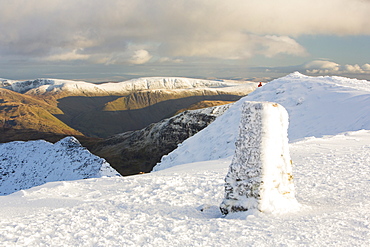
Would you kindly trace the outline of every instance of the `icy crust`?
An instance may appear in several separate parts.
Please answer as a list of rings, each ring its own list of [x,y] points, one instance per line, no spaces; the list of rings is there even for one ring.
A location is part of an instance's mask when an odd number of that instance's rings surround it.
[[[22,189],[26,189],[43,184],[47,182],[72,180],[89,178],[107,176],[120,176],[105,160],[90,153],[88,150],[81,146],[77,139],[73,137],[67,137],[54,144],[41,140],[37,141],[19,142],[21,141],[0,144],[0,195],[6,195]]]
[[[298,208],[298,203],[295,198],[295,194],[293,180],[291,162],[289,151],[287,134],[288,124],[288,115],[286,111],[282,106],[275,103],[263,102],[244,102],[237,141],[235,153],[227,175],[225,179],[225,197],[220,207],[221,210],[224,215],[234,212],[253,210],[270,213],[283,212]]]
[[[368,116],[370,109],[370,81],[351,79],[340,77],[310,77],[297,72],[272,81],[257,89],[237,102],[224,114],[216,119],[212,124],[184,142],[175,150],[162,158],[161,162],[155,167],[154,171],[168,168],[176,165],[194,162],[212,160],[233,156],[235,149],[235,143],[238,132],[242,104],[246,101],[266,101],[280,103],[289,113],[290,120],[288,133],[291,142],[307,137],[320,137],[324,135],[335,135],[347,131],[355,131],[363,129],[370,129],[370,120]]]
[[[76,93],[91,94],[122,93],[126,93],[139,90],[166,89],[184,89],[207,88],[213,89],[222,88],[226,88],[226,91],[233,91],[248,87],[251,92],[256,87],[256,83],[242,83],[237,81],[207,80],[186,78],[168,77],[149,77],[147,78],[142,78],[134,79],[117,83],[110,83],[96,84],[80,81],[61,80],[53,79],[41,79],[22,81],[5,80],[5,79],[0,80],[0,87],[21,93],[34,94],[43,94],[49,92],[57,92],[66,91]],[[229,89],[235,87],[234,90]]]

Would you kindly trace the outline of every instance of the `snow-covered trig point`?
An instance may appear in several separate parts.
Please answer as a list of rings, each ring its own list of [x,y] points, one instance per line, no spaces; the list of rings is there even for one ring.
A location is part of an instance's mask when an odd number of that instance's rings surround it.
[[[239,129],[239,136],[236,142],[236,148],[234,156],[227,175],[225,179],[225,197],[220,206],[221,213],[225,215],[230,213],[242,211],[255,210],[268,213],[281,213],[297,209],[299,205],[295,198],[292,170],[292,164],[289,152],[287,132],[288,126],[288,114],[284,107],[276,103],[264,102],[244,102]]]

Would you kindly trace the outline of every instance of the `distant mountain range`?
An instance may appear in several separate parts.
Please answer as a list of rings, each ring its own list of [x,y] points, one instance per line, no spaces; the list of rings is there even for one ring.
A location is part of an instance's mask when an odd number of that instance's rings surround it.
[[[233,104],[220,105],[196,110],[187,110],[170,118],[151,124],[140,130],[130,131],[112,136],[108,138],[97,138],[87,137],[77,132],[76,136],[84,146],[94,154],[107,160],[110,165],[122,175],[128,175],[151,172],[152,168],[156,171],[182,164],[202,161],[222,159],[233,155],[235,148],[235,143],[240,117],[240,108],[244,101],[269,101],[276,102],[284,106],[290,115],[289,139],[295,141],[307,137],[321,137],[325,135],[334,135],[347,131],[353,131],[370,128],[370,124],[368,116],[370,101],[369,95],[370,89],[369,82],[341,77],[313,77],[305,76],[299,73],[294,73],[270,82]],[[53,145],[44,141],[30,142],[12,142],[0,145],[0,152],[1,164],[5,165],[0,174],[0,180],[6,181],[9,177],[23,181],[22,175],[13,176],[23,164],[31,165],[27,174],[34,174],[38,169],[31,166],[35,164],[40,167],[46,164],[53,164],[71,158],[73,162],[81,162],[88,165],[71,169],[79,174],[90,167],[88,160],[73,151],[83,149],[74,138],[70,137]],[[2,88],[1,110],[8,113],[8,121],[17,120],[22,117],[36,118],[44,116],[43,111],[55,113],[60,112],[59,108],[27,94],[21,94]],[[60,139],[68,134],[47,132],[42,134],[44,139]],[[12,121],[8,130],[4,128],[3,133],[27,133],[27,129],[14,130],[10,132]],[[31,106],[39,110],[39,115],[34,114],[25,115]],[[16,107],[27,109],[22,114]],[[97,164],[104,164],[95,155]],[[65,147],[69,150],[67,155],[63,155]],[[19,164],[17,169],[11,168],[13,164]],[[43,122],[39,121],[41,127]]]
[[[173,90],[182,89],[195,89],[199,88],[208,89],[215,89],[229,88],[229,91],[239,92],[238,87],[243,87],[247,84],[249,86],[256,83],[247,83],[244,81],[222,80],[210,80],[186,78],[174,77],[146,77],[120,82],[116,82],[97,84],[87,82],[55,79],[40,79],[21,81],[2,79],[0,79],[0,87],[21,93],[33,95],[63,95],[64,93],[68,93],[68,95],[85,96],[96,96],[119,95],[124,95],[136,91],[163,89]]]
[[[106,158],[120,173],[126,175],[150,171],[163,155],[173,150],[181,142],[205,127],[214,120],[217,114],[199,112],[182,114],[177,118],[169,120],[178,123],[177,127],[181,125],[181,133],[171,135],[171,131],[176,131],[167,124],[166,131],[160,130],[152,124],[174,116],[188,109],[199,109],[232,103],[256,89],[258,83],[252,82],[225,80],[206,80],[186,78],[173,78],[151,77],[135,79],[123,82],[95,84],[81,81],[50,79],[40,79],[20,81],[0,79],[0,142],[35,140],[42,139],[55,142],[68,135],[74,136],[94,153]],[[139,141],[147,132],[154,129],[158,132],[151,139],[147,136],[144,144]],[[155,138],[165,138],[168,143],[161,146]],[[121,144],[112,146],[110,141],[119,139]],[[198,123],[197,116],[204,119]],[[177,119],[181,119],[185,120],[180,124]],[[116,137],[119,133],[126,133]],[[132,140],[136,140],[135,145]]]
[[[205,80],[185,78],[154,78],[140,78],[122,82],[97,84],[77,81],[50,79],[41,79],[22,81],[0,79],[0,88],[2,97],[0,103],[0,128],[7,130],[22,130],[27,129],[41,133],[76,134],[92,137],[105,137],[124,132],[143,128],[154,122],[173,116],[178,112],[203,102],[217,102],[221,104],[235,101],[251,92],[257,87],[257,83],[249,82],[210,80]],[[32,118],[26,112],[33,112]]]

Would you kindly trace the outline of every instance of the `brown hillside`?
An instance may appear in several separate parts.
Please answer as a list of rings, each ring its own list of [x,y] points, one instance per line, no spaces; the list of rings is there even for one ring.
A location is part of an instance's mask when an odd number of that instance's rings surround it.
[[[201,101],[188,107],[189,108],[182,109],[176,112],[175,115],[176,115],[187,110],[194,110],[206,108],[216,106],[228,104],[236,102],[234,101],[222,101],[218,100],[213,101],[205,100],[206,101]]]
[[[56,115],[59,119],[71,127],[80,131],[87,136],[104,138],[112,135],[129,131],[142,129],[152,123],[158,122],[164,119],[175,115],[181,109],[186,109],[193,105],[203,101],[225,101],[232,102],[240,99],[240,95],[223,94],[213,91],[205,91],[189,91],[182,94],[178,92],[173,93],[153,91],[136,92],[124,97],[115,96],[97,97],[67,97],[59,100],[58,108],[62,110],[64,114]]]
[[[123,97],[120,97],[113,101],[106,103],[103,111],[120,111],[140,109],[165,101],[196,96],[200,96],[233,95],[231,94],[225,94],[212,90],[198,89],[196,90],[148,90],[133,92]]]
[[[73,135],[82,135],[80,132],[70,127],[55,117],[53,114],[60,114],[64,113],[56,107],[50,105],[43,101],[34,98],[34,97],[17,93],[6,89],[0,89],[0,129],[3,133],[10,130],[33,130],[38,132]]]

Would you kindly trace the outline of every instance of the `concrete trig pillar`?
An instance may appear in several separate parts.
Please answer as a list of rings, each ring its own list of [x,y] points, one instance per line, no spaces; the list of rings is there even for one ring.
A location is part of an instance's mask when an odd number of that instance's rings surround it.
[[[276,103],[264,102],[245,102],[243,106],[239,129],[239,135],[237,140],[235,153],[227,175],[225,179],[225,197],[220,206],[221,213],[225,215],[234,212],[256,210],[268,213],[289,211],[293,209],[297,209],[299,205],[295,198],[295,194],[292,171],[292,164],[289,152],[287,132],[288,126],[288,114],[284,107]]]

